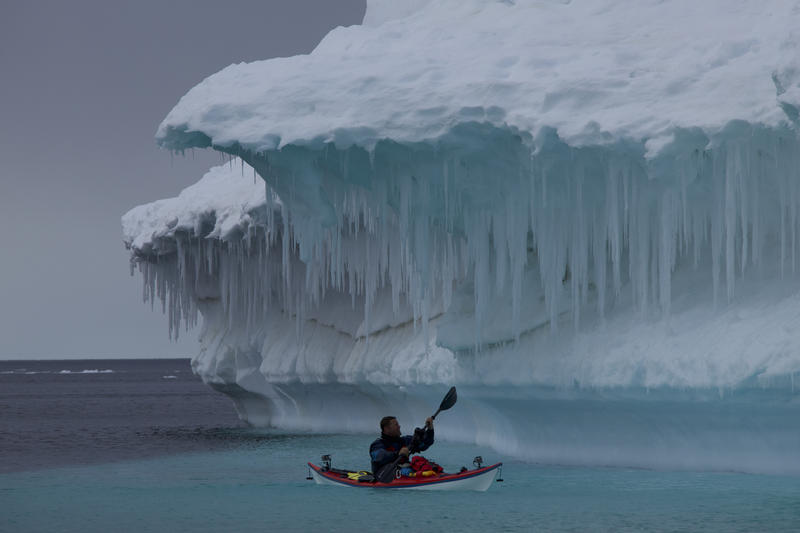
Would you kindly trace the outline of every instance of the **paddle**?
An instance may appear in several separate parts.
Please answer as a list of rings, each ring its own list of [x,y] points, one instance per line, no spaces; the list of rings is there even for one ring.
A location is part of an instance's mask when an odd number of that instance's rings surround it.
[[[441,411],[450,409],[457,401],[457,394],[456,387],[453,385],[443,399],[437,411],[431,418],[435,419],[436,417]]]
[[[378,472],[375,472],[375,477],[379,482],[388,483],[392,481],[395,477],[395,473],[397,466],[405,456],[399,456],[394,462],[381,468]],[[453,385],[443,399],[435,414],[430,418],[434,419],[442,411],[450,409],[457,402],[457,394],[456,389]]]

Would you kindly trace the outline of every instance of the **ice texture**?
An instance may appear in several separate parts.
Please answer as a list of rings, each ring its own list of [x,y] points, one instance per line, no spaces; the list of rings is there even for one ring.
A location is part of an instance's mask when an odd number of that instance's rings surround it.
[[[163,302],[173,336],[203,317],[201,349],[192,366],[208,383],[235,398],[241,416],[253,423],[316,430],[371,430],[373,418],[399,411],[421,419],[451,383],[472,387],[475,399],[451,431],[512,453],[527,453],[529,407],[549,395],[616,391],[643,396],[668,389],[701,400],[777,390],[769,400],[791,411],[795,374],[800,368],[800,143],[797,132],[800,103],[800,2],[703,1],[441,1],[369,2],[363,25],[332,30],[310,55],[229,66],[189,91],[159,126],[157,141],[171,151],[210,147],[233,159],[175,198],[136,208],[123,218],[125,239],[144,278],[146,300]],[[783,433],[778,420],[743,410],[720,421],[722,431],[703,433],[713,451],[741,426],[758,427],[770,442],[753,443],[753,434],[739,438],[741,457],[761,457],[794,447],[796,432]],[[798,472],[797,455],[780,455]],[[675,418],[663,433],[683,431]]]

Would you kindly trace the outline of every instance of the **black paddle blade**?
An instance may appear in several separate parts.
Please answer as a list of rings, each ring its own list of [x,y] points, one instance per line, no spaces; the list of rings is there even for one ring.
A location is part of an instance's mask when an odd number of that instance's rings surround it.
[[[452,386],[440,404],[439,411],[446,410],[452,407],[456,403],[457,399],[457,395],[456,386]]]

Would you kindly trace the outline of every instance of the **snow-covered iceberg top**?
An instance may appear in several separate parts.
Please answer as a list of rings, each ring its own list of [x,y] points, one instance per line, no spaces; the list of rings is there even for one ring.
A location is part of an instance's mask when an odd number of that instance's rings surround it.
[[[207,321],[200,373],[237,385],[257,374],[267,382],[372,383],[448,383],[453,375],[465,382],[663,386],[731,386],[761,377],[790,376],[800,368],[798,340],[793,336],[800,260],[800,142],[797,131],[800,96],[800,0],[762,5],[744,1],[512,2],[441,0],[369,3],[364,25],[333,30],[310,55],[231,66],[191,89],[161,125],[158,142],[172,150],[211,146],[251,165],[238,174],[251,187],[250,168],[265,181],[269,194],[248,205],[248,190],[225,178],[169,201],[139,208],[125,217],[126,236],[145,279],[145,294],[168,301],[171,332],[195,322],[199,308]],[[271,217],[270,194],[282,198],[279,224],[262,217]]]
[[[253,224],[263,224],[267,203],[266,189],[263,180],[255,175],[251,167],[242,162],[231,163],[211,168],[201,180],[183,190],[177,197],[159,200],[132,208],[122,218],[123,239],[126,245],[136,253],[161,253],[157,246],[165,240],[173,240],[176,234],[184,233],[189,236],[225,240],[242,234]],[[172,245],[164,253],[175,250]]]
[[[438,138],[460,122],[478,122],[511,127],[534,135],[543,127],[552,127],[570,145],[597,144],[616,137],[647,143],[651,154],[666,144],[675,128],[701,127],[712,135],[732,119],[768,126],[797,122],[800,95],[800,1],[760,3],[749,0],[638,0],[503,0],[368,0],[364,24],[332,30],[311,54],[230,66],[200,83],[184,96],[161,124],[156,137],[165,148],[179,150],[192,146],[238,146],[252,152],[276,149],[289,144],[306,145],[327,142],[368,147],[385,137],[401,142]]]

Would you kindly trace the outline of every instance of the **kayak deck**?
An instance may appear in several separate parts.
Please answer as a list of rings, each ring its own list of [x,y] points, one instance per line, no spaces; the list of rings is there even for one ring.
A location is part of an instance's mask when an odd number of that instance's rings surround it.
[[[333,469],[328,470],[309,462],[308,464],[316,484],[329,484],[355,487],[386,488],[421,489],[432,490],[468,490],[485,491],[491,486],[502,463],[498,463],[488,466],[464,471],[457,473],[443,473],[433,476],[419,478],[415,477],[399,477],[389,483],[384,483],[376,481],[367,482],[349,478],[348,471]]]

